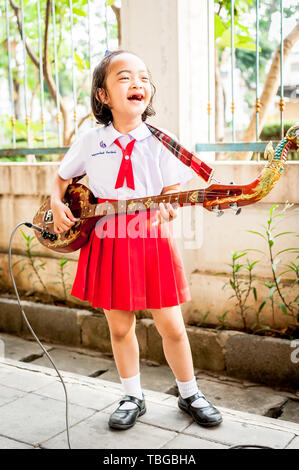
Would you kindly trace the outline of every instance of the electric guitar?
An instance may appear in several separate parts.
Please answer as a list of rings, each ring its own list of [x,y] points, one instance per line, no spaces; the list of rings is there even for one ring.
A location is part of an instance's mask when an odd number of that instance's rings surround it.
[[[109,201],[99,203],[90,190],[82,184],[74,182],[68,186],[63,201],[70,209],[75,218],[80,219],[68,230],[60,234],[54,234],[53,216],[50,203],[50,197],[41,205],[33,220],[36,237],[41,244],[52,250],[64,253],[73,252],[81,248],[87,241],[91,232],[100,218],[111,215],[125,213],[137,213],[137,211],[145,211],[158,208],[160,202],[173,204],[180,206],[200,204],[207,210],[215,213],[220,216],[228,209],[233,210],[237,216],[240,212],[242,207],[257,202],[267,195],[279,179],[285,164],[287,153],[292,149],[299,151],[299,122],[289,129],[285,137],[277,146],[274,153],[271,141],[266,147],[264,156],[268,161],[262,171],[254,181],[245,185],[230,184],[226,185],[218,184],[213,184],[204,189],[194,189],[181,192],[127,200]],[[82,176],[73,180],[78,181]]]

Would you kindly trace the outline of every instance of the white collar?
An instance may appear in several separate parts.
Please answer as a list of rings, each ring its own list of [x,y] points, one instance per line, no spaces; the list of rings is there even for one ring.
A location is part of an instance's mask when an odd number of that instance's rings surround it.
[[[114,128],[113,123],[111,123],[107,126],[102,127],[103,137],[102,141],[107,147],[111,145],[115,140],[125,134],[122,134]],[[152,135],[152,133],[148,128],[144,122],[142,122],[139,126],[129,132],[128,134],[138,141],[140,141],[151,135]]]

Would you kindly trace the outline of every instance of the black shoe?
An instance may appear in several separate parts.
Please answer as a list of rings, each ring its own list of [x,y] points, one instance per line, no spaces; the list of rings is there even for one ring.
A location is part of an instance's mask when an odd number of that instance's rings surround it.
[[[206,399],[204,395],[200,395],[197,391],[197,393],[191,396],[184,399],[179,394],[178,405],[180,409],[186,412],[193,417],[194,420],[199,424],[206,427],[216,426],[222,422],[222,417],[220,412]],[[192,402],[202,397],[209,403],[209,405],[198,408],[192,406]]]
[[[119,402],[119,406],[112,414],[109,419],[109,427],[116,429],[127,429],[131,427],[135,424],[137,417],[142,416],[146,411],[144,395],[142,401],[136,397],[127,395]],[[136,404],[138,406],[133,409],[124,410],[126,409],[119,410],[119,408],[124,402],[131,402]]]

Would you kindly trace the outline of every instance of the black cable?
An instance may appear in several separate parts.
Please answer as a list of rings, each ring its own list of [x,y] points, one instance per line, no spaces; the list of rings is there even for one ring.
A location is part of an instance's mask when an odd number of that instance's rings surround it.
[[[274,448],[267,446],[251,444],[246,444],[248,445],[237,445],[231,446],[227,449],[233,449],[252,448],[269,449],[275,450],[274,449]]]
[[[65,393],[66,407],[66,424],[67,436],[68,446],[70,450],[71,448],[69,436],[68,411],[68,402],[67,391],[63,380],[54,362],[51,357],[47,351],[41,343],[32,328],[23,310],[20,300],[16,285],[14,279],[12,271],[11,262],[11,250],[12,240],[15,233],[18,228],[22,225],[24,225],[30,228],[34,228],[40,231],[42,230],[38,227],[28,222],[23,222],[16,225],[11,234],[9,245],[9,268],[10,274],[17,299],[21,312],[28,327],[30,331],[39,345],[45,353],[55,369],[61,381],[64,388]]]

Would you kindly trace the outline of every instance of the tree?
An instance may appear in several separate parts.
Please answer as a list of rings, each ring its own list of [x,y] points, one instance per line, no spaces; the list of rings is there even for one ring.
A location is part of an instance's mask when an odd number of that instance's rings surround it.
[[[63,146],[69,146],[74,135],[73,112],[69,105],[72,86],[70,67],[70,36],[69,3],[62,0],[55,0],[55,8],[59,73],[60,112],[62,116],[63,134]],[[55,115],[57,89],[55,80],[53,41],[51,28],[52,4],[51,0],[40,0],[42,23],[42,60],[44,80],[44,90],[48,100],[52,103],[51,114]],[[36,3],[24,0],[24,4],[26,40],[25,44],[27,56],[27,69],[28,87],[30,91],[29,100],[32,104],[35,95],[39,92],[39,63]],[[77,88],[77,100],[83,102],[89,109],[89,86],[88,82],[90,65],[87,52],[86,41],[77,38],[76,41],[79,46],[75,53],[76,68],[80,73],[80,81]],[[10,44],[17,48],[22,37],[21,16],[21,9],[15,0],[8,0],[11,7],[10,13],[10,25],[12,40]],[[73,0],[73,15],[74,31],[78,22],[87,22],[87,0]],[[17,63],[13,71],[14,95],[16,100],[14,109],[18,109],[18,89],[23,80],[19,73],[19,67]],[[4,70],[7,70],[7,50],[5,54],[0,54],[0,62]],[[78,128],[91,115],[89,111],[78,119]],[[114,0],[107,0],[107,5],[111,7],[116,15],[120,13],[114,5]],[[7,43],[6,36],[2,32],[4,39],[1,46],[7,49]],[[105,38],[98,41],[105,49]],[[110,28],[109,34],[117,34],[117,30]],[[0,0],[1,5],[5,12],[4,1]],[[19,127],[24,126],[22,122],[16,122]]]
[[[266,119],[269,106],[276,94],[278,89],[280,76],[279,72],[280,68],[280,46],[278,46],[274,55],[269,72],[266,78],[260,100],[261,102],[261,109],[259,115],[260,133],[262,129]],[[299,39],[299,24],[298,22],[286,37],[283,42],[283,64],[284,64],[294,45]],[[255,140],[256,128],[256,118],[255,113],[253,113],[248,127],[244,134],[243,141],[250,141]],[[251,156],[250,152],[238,155],[237,159],[242,160],[250,160]]]

